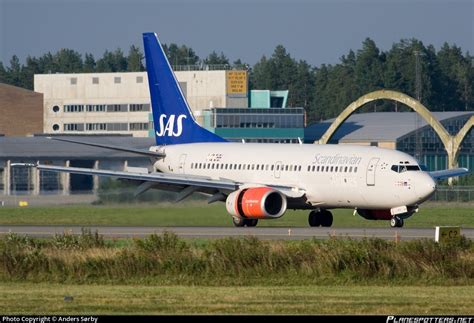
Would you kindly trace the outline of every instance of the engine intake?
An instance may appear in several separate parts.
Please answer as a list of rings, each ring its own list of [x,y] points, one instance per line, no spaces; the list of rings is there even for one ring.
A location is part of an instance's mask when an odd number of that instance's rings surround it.
[[[258,187],[254,188],[250,188],[240,190],[230,193],[226,200],[226,210],[232,215],[244,218],[279,218],[286,212],[287,206],[286,196],[276,190],[266,187]]]

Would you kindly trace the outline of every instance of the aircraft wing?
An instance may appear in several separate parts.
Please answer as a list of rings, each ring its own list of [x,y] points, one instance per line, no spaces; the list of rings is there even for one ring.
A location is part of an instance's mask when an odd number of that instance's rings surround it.
[[[294,198],[304,196],[305,191],[297,188],[284,186],[276,186],[261,184],[249,184],[241,183],[226,179],[216,179],[201,176],[180,174],[172,174],[156,172],[152,173],[143,173],[97,169],[43,165],[39,164],[15,163],[10,166],[17,167],[34,167],[41,171],[64,172],[85,175],[93,175],[111,177],[134,181],[141,183],[137,188],[137,195],[151,188],[156,188],[175,191],[182,193],[182,198],[178,196],[178,200],[184,198],[197,191],[213,194],[223,191],[228,192],[236,191],[240,188],[263,186],[267,186],[280,191],[290,198]]]
[[[142,155],[149,156],[157,158],[161,158],[165,157],[165,154],[158,152],[151,151],[143,149],[137,149],[119,146],[102,144],[92,142],[78,141],[69,139],[59,138],[48,137],[48,139],[59,141],[85,145],[90,146],[109,149],[114,150],[128,152],[137,154]]]
[[[120,171],[107,170],[84,168],[71,167],[53,166],[47,165],[23,164],[17,163],[10,166],[34,167],[42,171],[64,172],[85,175],[94,175],[111,177],[115,177],[120,179],[124,179],[140,181],[153,182],[165,184],[172,184],[203,187],[230,190],[234,190],[238,189],[238,183],[226,180],[216,180],[206,177],[190,176],[175,174],[157,173],[143,173]]]
[[[461,176],[469,174],[471,172],[466,168],[456,168],[454,169],[449,169],[429,172],[430,175],[435,179],[443,179],[451,177]]]

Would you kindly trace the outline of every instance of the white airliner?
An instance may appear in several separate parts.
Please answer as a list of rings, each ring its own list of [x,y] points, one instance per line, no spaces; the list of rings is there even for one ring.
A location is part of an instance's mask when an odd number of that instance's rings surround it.
[[[145,173],[27,164],[16,164],[36,168],[40,170],[115,177],[134,181],[138,183],[136,195],[152,188],[179,192],[177,202],[196,192],[209,194],[209,202],[225,201],[227,210],[231,215],[235,226],[256,226],[259,219],[275,219],[284,215],[287,209],[309,209],[309,226],[331,227],[333,220],[330,208],[350,208],[366,219],[373,220],[390,220],[391,227],[402,227],[404,219],[416,213],[419,205],[430,197],[436,190],[435,179],[439,179],[467,174],[468,170],[464,168],[431,172],[424,172],[413,157],[400,151],[361,146],[302,144],[269,144],[231,143],[199,126],[192,115],[156,34],[144,33],[143,38],[157,145],[144,150],[56,138],[51,139],[135,153],[148,156],[153,160],[154,173]]]

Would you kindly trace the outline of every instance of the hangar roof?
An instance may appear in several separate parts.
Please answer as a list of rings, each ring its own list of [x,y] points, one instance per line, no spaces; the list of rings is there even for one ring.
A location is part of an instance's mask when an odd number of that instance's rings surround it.
[[[47,158],[58,159],[97,159],[120,158],[147,158],[140,155],[106,149],[87,146],[71,143],[50,140],[43,136],[37,136],[33,137],[0,137],[0,158],[34,158],[43,159]],[[128,136],[75,136],[70,139],[128,147],[145,149],[148,150],[149,146],[155,145],[154,138],[140,138]]]
[[[399,138],[412,132],[417,129],[417,114],[418,116],[418,126],[421,127],[429,126],[421,116],[414,112],[376,112],[372,113],[361,113],[351,115],[339,128],[331,139],[331,142],[336,141],[346,142],[357,141],[395,141]],[[311,142],[320,139],[335,119],[330,119],[316,124],[312,124],[305,128],[305,142]],[[470,115],[474,115],[474,112],[464,111],[457,111],[453,112],[433,112],[435,118],[442,122],[455,118],[466,117]]]

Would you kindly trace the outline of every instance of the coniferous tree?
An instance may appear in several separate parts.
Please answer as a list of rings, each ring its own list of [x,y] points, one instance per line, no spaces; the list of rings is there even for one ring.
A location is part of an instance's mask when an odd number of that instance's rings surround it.
[[[61,49],[54,55],[54,59],[56,63],[58,70],[64,73],[77,73],[83,71],[83,64],[81,54],[73,50],[69,49]]]
[[[362,43],[362,49],[358,50],[357,53],[354,70],[355,74],[355,80],[360,94],[369,92],[383,88],[384,85],[383,80],[383,71],[384,55],[381,55],[374,41],[368,38]]]
[[[86,73],[91,73],[95,72],[96,68],[96,63],[94,58],[92,54],[86,52],[83,67],[83,72]]]
[[[19,61],[19,58],[15,55],[13,55],[10,61],[10,65],[7,69],[7,83],[12,85],[21,87],[22,85],[21,65]]]
[[[265,55],[264,55],[254,66],[251,70],[249,75],[250,81],[250,85],[251,89],[272,89],[272,84],[271,65]]]
[[[223,52],[222,52],[219,54],[218,55],[216,51],[213,51],[212,53],[208,55],[208,57],[204,59],[204,64],[209,65],[229,65],[229,61],[227,57],[225,56]]]
[[[113,53],[107,50],[103,54],[102,58],[98,59],[96,65],[96,71],[99,72],[114,72],[116,71],[115,66],[115,61]]]
[[[127,59],[127,71],[134,72],[144,71],[144,66],[142,62],[144,58],[144,56],[139,47],[132,45],[130,48],[129,53]]]
[[[473,85],[470,75],[472,70],[470,67],[470,61],[464,57],[460,48],[454,45],[450,47],[446,42],[438,53],[438,57],[439,67],[441,71],[442,86],[446,95],[443,101],[443,109],[451,110],[450,107],[454,106],[459,107],[456,109],[463,109],[467,110],[469,106]]]
[[[123,51],[119,48],[117,48],[113,53],[113,58],[114,72],[122,72],[127,71],[127,59],[124,55]]]
[[[7,72],[2,62],[0,62],[0,83],[7,83]]]
[[[329,106],[328,89],[327,90],[330,72],[330,67],[325,64],[322,64],[321,67],[315,69],[314,74],[314,88],[313,92],[314,94],[313,101],[314,111],[310,111],[307,113],[308,123],[320,121],[327,114],[326,110],[327,110]]]
[[[293,94],[289,97],[288,105],[296,107],[303,107],[308,114],[313,111],[312,107],[313,103],[313,96],[314,94],[312,90],[314,87],[314,74],[310,65],[304,60],[300,60],[297,64],[296,69],[295,81],[289,86],[289,93]]]
[[[41,73],[48,74],[52,73],[61,72],[55,60],[54,55],[50,52],[49,52],[38,58],[39,71],[40,69]]]
[[[284,90],[288,89],[290,85],[295,81],[296,75],[296,63],[295,61],[286,50],[284,46],[278,45],[275,49],[273,54],[269,62],[271,69],[271,81],[272,85],[271,89],[278,90]],[[291,92],[289,95],[291,96]]]
[[[166,54],[171,65],[177,66],[178,65],[196,65],[199,61],[199,57],[195,53],[193,49],[184,45],[180,47],[174,43],[169,44],[171,45],[163,45],[163,48]]]
[[[28,56],[26,60],[26,65],[22,66],[21,73],[21,81],[22,87],[31,90],[35,89],[34,88],[34,75],[37,74],[41,74],[42,72],[38,59],[34,57]]]

